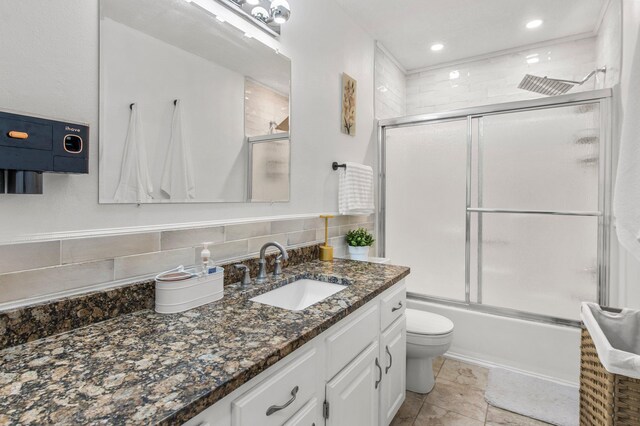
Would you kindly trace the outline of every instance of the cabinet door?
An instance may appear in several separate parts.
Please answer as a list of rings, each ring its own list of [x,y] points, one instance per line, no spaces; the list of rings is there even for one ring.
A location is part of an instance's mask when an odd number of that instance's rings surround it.
[[[322,426],[324,423],[322,416],[321,408],[317,398],[314,398],[310,401],[293,416],[282,426]]]
[[[380,355],[384,376],[381,384],[380,405],[380,416],[381,424],[386,425],[390,424],[395,415],[404,401],[406,389],[406,318],[403,314],[382,334],[381,339]]]
[[[382,367],[378,358],[379,350],[378,342],[374,341],[326,385],[326,400],[328,404],[328,416],[326,426],[368,426],[377,425],[379,420],[379,393],[383,372]]]

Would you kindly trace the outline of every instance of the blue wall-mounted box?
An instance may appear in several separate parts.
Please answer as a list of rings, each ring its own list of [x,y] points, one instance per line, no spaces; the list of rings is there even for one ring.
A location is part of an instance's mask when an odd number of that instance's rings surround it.
[[[0,111],[0,168],[2,172],[0,178],[0,192],[5,192],[4,177],[4,171],[7,170],[7,193],[42,193],[42,173],[46,172],[61,173],[74,173],[87,174],[89,157],[89,127],[85,125],[5,112]]]

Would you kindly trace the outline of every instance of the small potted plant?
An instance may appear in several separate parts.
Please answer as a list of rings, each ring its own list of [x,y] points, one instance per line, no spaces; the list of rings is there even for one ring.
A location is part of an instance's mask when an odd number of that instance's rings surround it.
[[[368,259],[370,246],[375,242],[373,235],[363,228],[360,228],[349,231],[346,235],[346,239],[348,246],[348,252],[351,259],[365,261]]]

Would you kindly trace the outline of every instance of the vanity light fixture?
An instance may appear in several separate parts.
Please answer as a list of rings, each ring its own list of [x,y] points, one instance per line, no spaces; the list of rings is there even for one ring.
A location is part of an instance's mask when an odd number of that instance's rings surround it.
[[[444,47],[445,46],[441,43],[435,43],[431,45],[430,49],[433,51],[439,51],[443,49]]]
[[[543,20],[539,19],[535,19],[528,22],[527,21],[526,28],[529,29],[533,29],[537,28],[541,26],[543,22]]]
[[[281,25],[288,21],[291,14],[291,8],[287,0],[227,0],[227,2],[232,3],[239,7],[246,13],[249,14],[256,19],[266,24],[276,24]],[[249,10],[245,7],[246,5],[256,6]]]

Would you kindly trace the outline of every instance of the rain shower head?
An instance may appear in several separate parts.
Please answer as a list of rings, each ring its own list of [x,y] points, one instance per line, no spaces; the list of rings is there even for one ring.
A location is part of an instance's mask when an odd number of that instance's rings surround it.
[[[567,92],[576,85],[582,85],[594,75],[599,72],[606,72],[606,68],[599,68],[591,72],[580,81],[565,80],[542,77],[526,74],[525,76],[518,86],[518,88],[550,96],[565,94]]]

